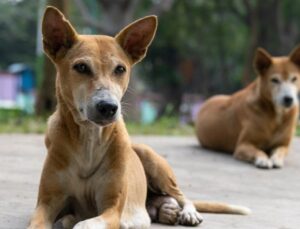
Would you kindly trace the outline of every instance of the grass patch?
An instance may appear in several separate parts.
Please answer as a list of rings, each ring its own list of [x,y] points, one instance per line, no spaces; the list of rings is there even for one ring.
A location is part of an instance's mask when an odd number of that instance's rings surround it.
[[[152,124],[143,125],[136,122],[127,122],[126,125],[128,130],[131,135],[190,135],[194,135],[194,130],[192,126],[188,125],[180,125],[177,117],[164,117]],[[46,118],[31,116],[22,117],[18,116],[20,117],[16,117],[3,120],[0,120],[0,133],[36,133],[41,134],[45,133],[46,127]]]
[[[296,130],[296,136],[300,136],[300,124],[298,124]]]
[[[177,117],[163,117],[157,121],[152,124],[142,124],[135,122],[126,122],[127,129],[130,135],[160,135],[179,136],[183,136],[194,135],[194,127],[191,125],[181,125]],[[24,116],[26,117],[16,117],[4,120],[0,120],[0,133],[31,133],[44,134],[46,129],[46,117]],[[300,136],[300,124],[297,125],[296,132],[296,136]]]
[[[177,135],[181,136],[188,135],[194,135],[194,127],[190,125],[184,125],[180,124],[178,118],[176,117],[162,117],[157,121],[151,124],[142,124],[134,122],[127,122],[126,124],[128,131],[131,135]]]
[[[2,120],[1,119],[0,126],[0,133],[36,133],[40,134],[45,133],[46,127],[46,118],[36,117],[29,116],[29,117],[16,118],[12,119],[7,119],[6,121]]]

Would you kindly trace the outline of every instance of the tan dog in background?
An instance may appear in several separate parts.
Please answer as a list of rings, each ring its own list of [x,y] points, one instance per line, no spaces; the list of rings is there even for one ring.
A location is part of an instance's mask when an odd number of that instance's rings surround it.
[[[54,63],[57,70],[56,91],[58,104],[55,113],[50,117],[45,141],[48,151],[41,178],[36,209],[32,217],[29,227],[41,229],[52,228],[54,223],[59,220],[65,228],[73,228],[78,229],[95,228],[99,229],[108,228],[150,228],[150,220],[168,224],[196,225],[202,222],[202,217],[197,211],[222,213],[245,214],[249,212],[247,208],[231,205],[213,203],[197,202],[193,203],[185,197],[178,187],[173,172],[167,162],[150,148],[143,145],[132,145],[121,114],[121,99],[127,89],[131,67],[143,58],[155,34],[157,26],[157,20],[155,16],[146,17],[131,24],[114,37],[99,35],[78,35],[72,26],[56,8],[48,7],[45,13],[43,21],[43,40],[45,52]]]
[[[287,57],[273,57],[261,48],[257,49],[254,64],[258,76],[256,80],[243,90],[239,91],[231,96],[216,96],[205,102],[198,115],[196,123],[196,133],[199,141],[203,147],[211,149],[232,152],[235,158],[254,163],[257,167],[264,168],[279,168],[283,166],[285,158],[289,150],[289,146],[294,133],[298,117],[298,96],[300,76],[300,47],[298,47]]]

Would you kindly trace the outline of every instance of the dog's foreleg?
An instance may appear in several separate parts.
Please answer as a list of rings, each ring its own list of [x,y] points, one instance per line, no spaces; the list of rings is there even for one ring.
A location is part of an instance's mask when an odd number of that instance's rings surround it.
[[[67,196],[64,192],[60,177],[58,177],[57,168],[53,166],[53,163],[50,163],[51,158],[47,158],[43,170],[40,183],[38,196],[37,205],[30,222],[28,229],[52,229],[54,222],[59,214],[66,204]]]
[[[288,153],[288,147],[286,146],[282,146],[278,147],[272,150],[271,158],[270,158],[273,164],[274,169],[275,168],[279,168],[283,167],[284,163],[284,160],[286,156]]]
[[[28,229],[52,229],[55,220],[60,211],[63,207],[66,198],[62,195],[60,194],[56,194],[56,195],[44,197],[39,197],[38,202],[38,204],[31,219],[29,224]]]
[[[118,183],[114,177],[109,178],[111,179],[107,179],[107,182],[101,184],[98,189],[102,191],[95,196],[96,205],[98,210],[98,216],[82,221],[78,223],[74,226],[74,229],[119,229],[120,227],[121,215],[123,211],[124,206],[127,193],[126,184],[124,184],[124,180],[121,175],[115,177],[118,177]]]
[[[105,211],[99,216],[88,219],[80,222],[75,225],[73,229],[119,229],[120,227],[120,212],[114,207],[110,207],[112,208],[109,208]]]
[[[248,143],[242,143],[237,146],[234,153],[234,157],[239,160],[250,162],[255,164],[258,168],[262,168],[269,169],[273,167],[273,163],[265,152],[259,149],[252,144]]]

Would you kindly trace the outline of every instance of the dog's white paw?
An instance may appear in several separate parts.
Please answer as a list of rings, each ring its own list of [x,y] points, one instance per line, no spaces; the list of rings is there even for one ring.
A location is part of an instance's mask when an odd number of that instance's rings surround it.
[[[276,168],[282,168],[284,164],[284,158],[282,156],[275,153],[275,155],[274,153],[271,157],[271,160],[273,164],[273,167]]]
[[[107,225],[106,224],[102,219],[97,217],[98,218],[93,218],[86,220],[80,222],[75,225],[73,229],[107,229]]]
[[[273,166],[273,162],[267,157],[257,157],[254,162],[255,166],[259,168],[267,169],[271,169]]]
[[[183,210],[180,212],[179,213],[178,223],[182,225],[191,226],[195,226],[199,224],[203,221],[203,218],[200,213],[197,212],[194,206],[195,205],[189,204],[188,206],[184,206]]]

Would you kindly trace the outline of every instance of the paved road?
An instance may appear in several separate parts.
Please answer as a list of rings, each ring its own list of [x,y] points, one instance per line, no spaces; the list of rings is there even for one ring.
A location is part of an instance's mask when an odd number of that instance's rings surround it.
[[[300,139],[295,139],[284,169],[268,171],[257,169],[250,165],[234,160],[231,156],[201,149],[197,145],[196,140],[192,137],[146,137],[138,136],[133,138],[134,141],[147,143],[163,155],[170,163],[174,169],[181,187],[188,196],[193,199],[199,199],[223,201],[230,203],[244,205],[250,207],[253,212],[250,216],[203,214],[205,220],[198,228],[207,229],[300,229]],[[36,201],[37,189],[41,170],[46,151],[43,144],[43,137],[39,135],[0,135],[0,229],[21,229],[25,228]],[[152,228],[172,228],[160,225],[153,225]],[[175,228],[184,228],[178,226]]]

